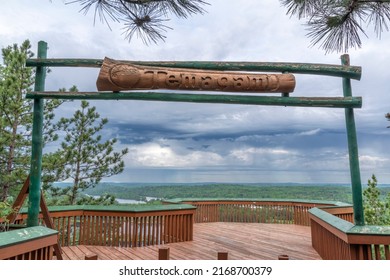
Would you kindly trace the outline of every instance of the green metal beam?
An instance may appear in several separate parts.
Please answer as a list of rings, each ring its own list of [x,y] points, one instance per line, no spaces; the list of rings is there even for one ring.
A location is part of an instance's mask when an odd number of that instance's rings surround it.
[[[97,100],[132,100],[155,101],[180,102],[205,103],[235,104],[252,105],[290,106],[336,108],[360,108],[362,105],[362,99],[359,97],[323,97],[319,98],[313,97],[286,97],[249,95],[195,94],[186,94],[159,92],[34,92],[26,95],[27,98],[42,99],[42,98],[53,99],[81,99],[86,100],[90,99]]]
[[[120,62],[134,64],[138,65],[160,67],[195,69],[209,70],[230,71],[251,71],[256,72],[260,71],[269,72],[283,72],[305,74],[322,75],[348,78],[353,79],[360,80],[362,71],[360,66],[344,66],[329,64],[296,63],[270,62],[226,62],[204,61],[122,61]],[[28,59],[26,66],[68,67],[93,67],[100,68],[103,62],[101,59],[41,59]]]
[[[354,224],[360,226],[364,225],[364,214],[362,192],[361,177],[360,172],[358,151],[358,147],[356,129],[355,121],[354,116],[354,112],[353,108],[345,108],[345,117],[347,133],[348,144],[349,154],[350,172],[352,187],[352,194],[354,214]],[[352,92],[351,81],[347,78],[343,78],[343,91],[344,97],[352,97]],[[343,65],[349,65],[349,56],[344,54],[341,58]]]
[[[32,143],[31,165],[30,170],[30,177],[29,196],[27,225],[28,227],[39,226],[38,217],[40,209],[41,175],[42,164],[43,130],[43,116],[44,104],[43,99],[34,99],[33,116]],[[46,71],[45,67],[40,66],[36,67],[35,84],[34,90],[38,91],[44,91],[45,87],[45,81]],[[38,58],[46,58],[47,54],[47,43],[42,41],[38,42]]]

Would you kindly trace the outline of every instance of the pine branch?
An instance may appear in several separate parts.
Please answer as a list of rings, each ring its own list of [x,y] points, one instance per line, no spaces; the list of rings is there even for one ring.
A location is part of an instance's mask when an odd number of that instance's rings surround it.
[[[282,5],[287,7],[287,14],[290,14],[291,16],[295,15],[296,16],[300,19],[308,17],[311,17],[319,7],[318,2],[322,2],[324,1],[308,0],[281,0]]]
[[[141,6],[136,9],[132,10],[135,13],[127,15],[128,16],[122,20],[125,22],[124,26],[124,30],[125,38],[131,41],[134,36],[141,39],[145,45],[149,45],[151,42],[156,44],[160,41],[165,41],[166,36],[164,34],[168,31],[166,30],[173,29],[163,23],[169,20],[163,18],[163,11],[159,10],[157,6]]]
[[[134,35],[142,40],[144,44],[157,43],[165,40],[166,36],[164,34],[171,28],[165,24],[168,18],[171,13],[178,17],[186,18],[190,15],[195,14],[203,14],[206,10],[202,7],[209,4],[202,0],[76,0],[65,3],[70,4],[79,3],[82,7],[80,11],[86,14],[94,9],[94,25],[97,17],[111,29],[109,21],[120,22],[124,22],[124,32],[125,38],[131,41]]]
[[[387,23],[390,19],[390,1],[386,3],[381,1],[371,1],[373,2],[367,4],[368,13],[368,21],[369,23],[373,23],[374,27],[374,30],[378,38],[381,38],[381,34],[385,31],[389,31],[389,27]]]
[[[117,18],[118,16],[118,9],[116,5],[115,4],[116,1],[104,0],[76,0],[72,1],[66,2],[66,4],[70,4],[79,3],[82,7],[79,12],[81,12],[85,15],[94,7],[94,26],[96,22],[96,18],[98,17],[101,22],[106,23],[109,28],[111,29],[109,22],[109,20],[120,22]]]
[[[365,31],[362,26],[365,23],[374,25],[374,29],[379,39],[383,31],[389,31],[388,23],[390,20],[390,1],[348,0],[281,0],[282,5],[287,6],[287,14],[294,15],[300,18],[306,18],[309,33],[307,35],[311,40],[311,47],[318,44],[327,52],[346,52],[351,48],[359,48],[362,46],[361,35],[367,36]]]
[[[319,44],[327,53],[332,52],[348,52],[348,49],[353,48],[360,48],[362,44],[359,33],[366,35],[359,23],[351,14],[340,16],[321,17],[314,19],[308,24],[309,28],[308,38],[312,38],[311,43],[312,46]]]

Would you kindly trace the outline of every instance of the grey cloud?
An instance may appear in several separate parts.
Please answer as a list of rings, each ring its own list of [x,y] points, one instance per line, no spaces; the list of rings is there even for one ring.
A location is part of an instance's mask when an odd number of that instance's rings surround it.
[[[97,107],[100,114],[110,120],[104,137],[118,137],[121,147],[129,147],[132,153],[129,157],[126,172],[118,176],[118,180],[168,182],[222,181],[229,182],[330,182],[349,182],[344,113],[342,109],[266,107],[259,106],[217,105],[129,101],[90,101]],[[105,55],[116,59],[137,60],[210,60],[265,61],[321,63],[340,64],[340,54],[325,55],[321,49],[307,47],[310,43],[301,22],[285,15],[285,10],[278,1],[270,0],[225,1],[214,0],[204,16],[195,16],[185,20],[172,19],[170,23],[175,28],[168,33],[166,42],[159,45],[146,47],[139,41],[135,40],[129,43],[124,39],[119,25],[113,25],[111,31],[99,22],[93,27],[93,14],[86,17],[78,13],[78,5],[65,5],[60,1],[31,5],[27,0],[11,1],[2,7],[2,16],[0,20],[0,32],[2,47],[30,38],[34,49],[38,40],[46,40],[49,45],[49,58],[93,58],[102,59]],[[354,96],[363,96],[363,108],[355,110],[363,180],[375,172],[381,182],[390,181],[390,174],[387,167],[390,156],[388,145],[390,130],[384,116],[389,110],[390,102],[387,65],[382,62],[390,60],[389,37],[385,33],[380,42],[372,35],[369,41],[363,37],[363,50],[350,50],[351,64],[363,66],[362,80],[352,82]],[[53,68],[47,79],[46,89],[50,90],[77,85],[81,91],[94,91],[98,69],[64,68]],[[341,80],[336,78],[304,75],[296,75],[297,87],[292,96],[342,96]],[[58,113],[58,117],[72,115],[78,104],[65,104]],[[37,14],[41,16],[39,22],[35,20]],[[21,16],[14,17],[16,9]]]

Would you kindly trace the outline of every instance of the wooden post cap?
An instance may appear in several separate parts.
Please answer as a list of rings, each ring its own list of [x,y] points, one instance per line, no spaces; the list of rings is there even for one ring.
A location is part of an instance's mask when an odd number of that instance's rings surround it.
[[[170,258],[170,248],[159,248],[158,255],[158,260],[169,260]]]
[[[84,259],[87,260],[98,260],[98,258],[97,254],[91,253],[87,254],[86,254]]]
[[[279,255],[278,258],[278,260],[289,260],[289,256],[287,255]]]
[[[228,252],[218,252],[217,255],[217,259],[220,260],[228,260]]]

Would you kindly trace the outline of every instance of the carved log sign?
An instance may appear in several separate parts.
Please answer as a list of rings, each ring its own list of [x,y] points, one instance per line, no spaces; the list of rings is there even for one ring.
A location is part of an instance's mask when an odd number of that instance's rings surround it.
[[[162,68],[141,66],[135,65],[121,61],[117,61],[107,58],[105,58],[98,77],[97,84],[98,91],[118,91],[138,89],[140,90],[151,89],[193,90],[244,92],[254,92],[258,93],[263,92],[287,93],[293,91],[295,87],[295,77],[291,74],[261,74],[238,72],[216,71],[208,71],[172,68]]]

